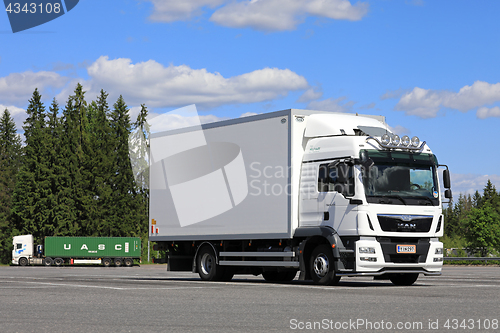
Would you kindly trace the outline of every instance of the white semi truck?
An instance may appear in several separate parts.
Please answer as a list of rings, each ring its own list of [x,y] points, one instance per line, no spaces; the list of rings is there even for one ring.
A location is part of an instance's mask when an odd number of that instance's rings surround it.
[[[380,279],[390,279],[395,285],[412,285],[420,275],[440,275],[443,262],[443,244],[438,240],[443,234],[442,202],[451,197],[449,168],[440,164],[428,145],[417,137],[399,136],[393,133],[382,116],[369,116],[291,109],[276,112],[153,134],[150,139],[150,240],[157,243],[157,249],[168,251],[168,270],[190,270],[198,273],[201,279],[225,281],[240,273],[262,274],[266,281],[291,281],[299,271],[299,279],[326,285],[336,284],[342,276],[373,276]],[[438,176],[438,167],[443,167],[442,184]]]

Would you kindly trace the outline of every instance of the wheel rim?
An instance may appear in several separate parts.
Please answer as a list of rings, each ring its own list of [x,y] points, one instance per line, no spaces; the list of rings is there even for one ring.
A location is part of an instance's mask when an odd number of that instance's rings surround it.
[[[329,271],[329,263],[328,258],[325,254],[321,253],[315,258],[314,263],[314,271],[317,276],[321,278],[327,275]]]
[[[203,274],[207,275],[211,273],[213,262],[213,258],[210,254],[206,253],[202,256],[200,264],[201,268]]]

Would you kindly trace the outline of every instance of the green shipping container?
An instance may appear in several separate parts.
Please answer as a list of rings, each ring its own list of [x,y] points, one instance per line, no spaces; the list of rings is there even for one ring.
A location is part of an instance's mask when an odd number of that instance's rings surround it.
[[[45,256],[54,258],[58,257],[65,258],[101,258],[108,257],[112,258],[121,257],[126,257],[139,258],[141,254],[141,242],[140,238],[134,237],[45,237]]]

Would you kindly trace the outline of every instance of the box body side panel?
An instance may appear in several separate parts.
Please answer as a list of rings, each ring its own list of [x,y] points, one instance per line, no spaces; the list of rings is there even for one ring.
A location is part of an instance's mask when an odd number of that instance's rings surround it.
[[[132,237],[45,237],[45,256],[50,257],[59,257],[63,258],[67,257],[78,258],[91,258],[114,257],[140,257],[141,253],[141,242],[140,238]]]
[[[175,240],[284,238],[291,238],[291,161],[290,112],[281,112],[270,117],[258,117],[251,121],[239,121],[222,126],[204,128],[202,134],[208,148],[198,146],[189,151],[174,155],[152,163],[150,167],[150,241]],[[176,134],[151,137],[152,151],[157,145],[175,144]],[[190,171],[181,177],[173,177],[175,162]],[[223,147],[226,154],[217,156],[218,147]],[[192,152],[189,159],[182,160]],[[187,136],[183,135],[181,140],[185,140]]]

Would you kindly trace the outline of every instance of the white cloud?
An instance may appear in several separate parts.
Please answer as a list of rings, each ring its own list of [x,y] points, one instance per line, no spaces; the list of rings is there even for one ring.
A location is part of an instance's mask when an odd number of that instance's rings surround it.
[[[451,182],[454,199],[458,199],[459,193],[466,195],[473,195],[477,189],[482,196],[483,190],[487,183],[488,179],[496,186],[497,190],[500,188],[500,175],[489,175],[467,174],[460,174],[450,173],[451,178]]]
[[[340,19],[354,21],[360,20],[368,12],[368,4],[359,2],[353,6],[348,0],[312,0],[308,1],[298,0],[245,0],[247,1],[234,2],[230,3],[215,11],[210,20],[220,25],[233,28],[245,28],[249,27],[256,30],[267,31],[278,31],[291,30],[295,29],[297,25],[303,22],[306,16],[326,17],[332,19]]]
[[[5,109],[8,109],[12,118],[14,121],[16,126],[16,130],[18,131],[22,131],[23,122],[27,117],[26,111],[25,109],[14,106],[8,106],[1,104],[0,105],[0,116],[4,114]]]
[[[299,98],[297,101],[298,103],[313,101],[311,100],[316,100],[322,97],[323,95],[323,91],[322,93],[321,87],[311,87],[305,91]]]
[[[54,72],[44,71],[37,72],[27,71],[22,73],[12,73],[5,77],[0,77],[0,101],[11,104],[22,105],[27,104],[33,93],[36,87],[41,94],[43,99],[45,94],[50,94],[54,88],[61,88],[67,83],[68,79]]]
[[[352,108],[355,103],[354,101],[350,101],[342,104],[339,104],[346,100],[345,96],[336,99],[330,98],[324,100],[318,101],[313,101],[308,104],[307,109],[314,110],[326,111],[339,112],[348,112],[352,111]]]
[[[223,26],[235,28],[250,28],[263,31],[275,31],[294,30],[298,24],[302,23],[307,16],[324,17],[332,19],[356,21],[361,19],[367,14],[369,5],[365,2],[358,2],[353,5],[347,0],[245,0],[241,1],[223,0],[149,0],[154,4],[153,12],[149,18],[153,21],[166,22],[185,21],[201,15],[204,8],[216,9],[209,20]]]
[[[248,112],[247,112],[242,114],[241,113],[240,118],[245,117],[257,115],[260,113]]]
[[[491,117],[500,117],[500,107],[497,106],[492,108],[482,107],[478,109],[476,114],[478,118],[483,119],[485,119]]]
[[[372,102],[372,103],[360,106],[359,109],[361,110],[365,110],[374,108],[376,105],[376,103]]]
[[[153,60],[133,64],[130,59],[122,58],[111,60],[106,56],[102,56],[92,64],[88,68],[90,90],[87,96],[95,98],[101,88],[110,93],[111,100],[116,99],[118,91],[130,105],[138,105],[142,103],[152,107],[171,107],[195,104],[201,108],[213,107],[228,104],[250,103],[266,101],[286,96],[291,91],[304,90],[310,88],[305,77],[299,75],[288,69],[266,68],[227,78],[216,72],[209,72],[205,69],[193,69],[186,65],[170,65],[166,67]]]
[[[149,19],[153,21],[166,22],[183,21],[188,20],[195,16],[198,16],[202,14],[202,8],[205,7],[213,8],[227,2],[227,0],[181,0],[183,1],[175,0],[151,0],[154,6],[153,12]]]
[[[390,131],[393,133],[397,134],[401,136],[405,134],[408,135],[412,134],[411,133],[411,130],[403,126],[399,125],[398,125],[394,127],[389,126]]]
[[[229,118],[224,118],[213,115],[197,115],[189,116],[170,113],[164,114],[152,114],[148,115],[148,122],[151,126],[151,132],[159,132],[176,129],[184,128],[194,126],[199,126],[201,122],[201,124],[211,123],[228,119]]]
[[[449,108],[458,110],[462,112],[466,112],[482,106],[494,103],[500,101],[500,83],[492,84],[481,81],[476,81],[470,86],[464,86],[457,93],[453,92],[438,90],[424,89],[416,87],[411,91],[404,94],[395,107],[396,110],[403,111],[408,115],[415,115],[424,118],[431,118],[436,117],[440,109],[445,108]],[[495,108],[490,112],[482,111],[477,117],[485,117],[495,115]]]

